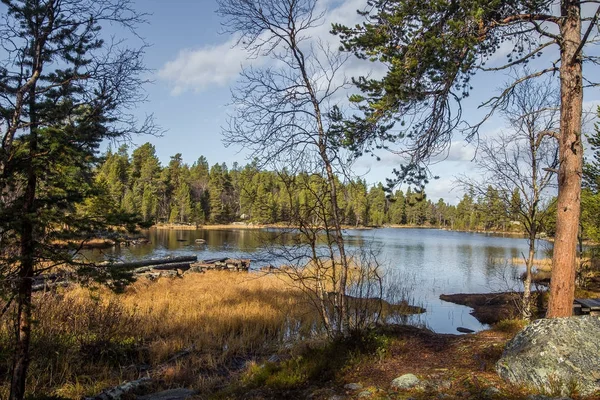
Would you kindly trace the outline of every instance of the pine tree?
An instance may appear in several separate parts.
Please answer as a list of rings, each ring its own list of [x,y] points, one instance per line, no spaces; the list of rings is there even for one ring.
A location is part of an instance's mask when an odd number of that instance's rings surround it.
[[[97,161],[98,147],[103,140],[140,132],[137,122],[127,111],[144,98],[139,91],[145,80],[140,76],[146,72],[141,60],[144,50],[123,48],[118,42],[110,46],[103,40],[102,25],[108,22],[133,30],[144,18],[134,11],[130,0],[45,0],[3,0],[3,33],[0,41],[5,59],[0,70],[0,134],[0,192],[2,196],[0,226],[1,238],[12,243],[2,243],[2,279],[13,282],[11,295],[17,304],[16,319],[17,332],[10,395],[11,400],[23,400],[29,359],[28,355],[31,336],[32,278],[40,272],[40,265],[59,261],[72,262],[72,253],[52,249],[52,242],[59,236],[80,236],[98,228],[100,222],[112,222],[101,216],[78,215],[74,209],[95,191],[91,173]],[[152,127],[143,123],[142,132]]]

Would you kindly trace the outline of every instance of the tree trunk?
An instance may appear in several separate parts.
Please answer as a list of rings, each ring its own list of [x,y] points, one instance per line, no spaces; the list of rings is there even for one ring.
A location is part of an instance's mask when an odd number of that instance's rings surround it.
[[[25,396],[25,387],[29,362],[29,349],[31,336],[32,314],[32,289],[34,273],[36,247],[34,235],[35,230],[37,206],[36,201],[37,182],[38,178],[35,158],[38,146],[37,136],[38,122],[36,104],[36,84],[29,88],[29,110],[30,126],[28,142],[27,181],[24,197],[21,231],[20,255],[21,259],[18,274],[19,278],[18,285],[16,327],[16,343],[12,373],[9,400],[23,400]]]
[[[37,175],[31,158],[28,174],[28,182],[25,195],[24,211],[21,236],[21,259],[19,269],[16,326],[17,333],[11,384],[10,400],[22,400],[25,395],[25,387],[27,371],[29,364],[29,348],[31,333],[32,305],[32,286],[34,273],[35,257],[34,227],[35,203],[35,195],[37,183]],[[36,140],[32,137],[30,155],[35,152]]]
[[[22,400],[25,395],[25,386],[27,371],[29,364],[29,348],[31,333],[31,303],[33,267],[29,262],[24,261],[21,266],[19,277],[17,301],[16,338],[16,345],[14,357],[11,383],[10,400]]]
[[[549,318],[572,316],[575,285],[577,236],[579,223],[583,152],[581,141],[581,122],[583,95],[582,82],[582,68],[581,55],[577,54],[581,40],[581,18],[580,1],[563,0],[561,10],[564,19],[560,27],[563,39],[561,46],[561,63],[560,70],[561,96],[559,152],[560,163],[558,177],[557,219],[550,290],[550,299],[547,312]]]
[[[529,241],[529,250],[528,257],[526,261],[526,275],[524,283],[524,288],[522,308],[522,319],[529,321],[532,315],[531,310],[531,292],[532,274],[532,270],[535,254],[535,229],[534,232],[530,234]]]
[[[325,167],[329,189],[331,208],[335,232],[335,241],[338,249],[341,265],[341,269],[339,277],[339,287],[337,291],[337,305],[339,309],[337,332],[341,335],[346,335],[350,327],[346,295],[348,272],[349,267],[346,255],[338,203],[335,173],[334,173],[331,160],[328,154],[328,147],[325,129],[320,108],[320,104],[311,80],[308,75],[305,61],[305,57],[297,43],[294,35],[289,35],[291,50],[298,64],[306,90],[308,91],[314,111],[317,133],[316,143],[318,147],[319,154]],[[331,259],[334,266],[336,262],[335,259]],[[334,268],[334,278],[336,278],[335,273]]]

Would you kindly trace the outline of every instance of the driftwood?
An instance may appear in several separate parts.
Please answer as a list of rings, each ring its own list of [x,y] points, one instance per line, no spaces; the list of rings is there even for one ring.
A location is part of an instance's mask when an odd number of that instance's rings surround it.
[[[157,279],[161,277],[172,277],[179,276],[188,271],[201,273],[207,270],[249,271],[251,259],[244,259],[218,258],[205,260],[197,262],[197,256],[180,256],[170,258],[149,260],[145,260],[123,263],[106,263],[100,266],[107,266],[120,268],[126,270],[131,270],[134,275],[146,277],[150,279]],[[71,273],[66,272],[41,275],[34,278],[32,291],[38,291],[51,288],[67,286],[72,281],[77,280],[77,276]]]
[[[84,400],[116,400],[121,399],[122,396],[130,392],[150,383],[153,380],[149,377],[144,377],[134,381],[126,382],[118,386],[108,389],[104,391],[98,395],[93,397],[88,397]]]
[[[150,260],[144,260],[124,263],[120,263],[106,264],[107,266],[123,268],[124,269],[132,269],[149,266],[155,266],[167,264],[184,263],[191,263],[197,261],[197,256],[181,256],[175,257],[162,259]]]
[[[211,259],[201,260],[200,263],[207,264],[213,264],[217,262],[223,262],[227,260],[229,258],[227,257],[224,257],[220,258],[215,258]]]
[[[107,263],[99,266],[106,266],[117,267],[132,271],[136,275],[151,275],[150,278],[157,278],[164,275],[173,276],[189,270],[192,263],[197,261],[197,256],[180,256],[170,258],[150,260],[146,260],[124,263]],[[52,288],[67,286],[71,281],[77,280],[77,276],[72,273],[66,272],[57,272],[59,273],[44,274],[34,277],[32,284],[32,292],[40,291]],[[161,273],[158,271],[174,271],[171,273]],[[160,273],[153,273],[155,271]]]
[[[250,267],[251,260],[247,259],[238,259],[222,258],[220,259],[205,260],[197,263],[192,264],[192,270],[210,270],[212,269],[217,270],[242,271],[248,271]]]
[[[168,360],[149,371],[147,371],[148,376],[138,379],[134,381],[126,382],[118,386],[104,390],[103,392],[96,396],[86,398],[83,400],[119,400],[124,395],[146,385],[150,384],[152,380],[149,374],[159,375],[163,373],[169,365],[182,358],[189,356],[192,352],[192,347],[181,351],[172,356]]]
[[[161,271],[168,270],[179,270],[186,271],[190,269],[191,264],[190,262],[187,262],[183,263],[172,263],[155,266],[152,266],[153,270]]]
[[[65,280],[61,280],[63,281],[50,282],[34,283],[32,286],[32,291],[35,292],[53,288],[60,287],[65,287],[69,285],[69,281]]]

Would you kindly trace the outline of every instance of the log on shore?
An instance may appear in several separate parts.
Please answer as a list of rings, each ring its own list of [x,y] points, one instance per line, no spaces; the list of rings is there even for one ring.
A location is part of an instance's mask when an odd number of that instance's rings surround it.
[[[193,270],[208,270],[212,269],[217,270],[244,271],[248,271],[250,267],[251,260],[247,259],[237,259],[224,258],[220,259],[217,259],[201,261],[197,263],[192,264],[191,266]]]
[[[144,377],[137,380],[124,383],[123,384],[105,391],[96,396],[90,397],[85,398],[85,400],[117,400],[122,398],[126,394],[143,386],[150,384],[153,380],[149,377]]]
[[[224,257],[220,258],[215,258],[211,259],[201,260],[200,263],[205,264],[213,264],[217,262],[223,262],[227,260],[229,258],[227,257]]]
[[[191,263],[192,262],[184,262],[180,263],[173,263],[165,264],[154,266],[152,266],[152,269],[156,271],[178,270],[186,271],[190,269]]]
[[[70,282],[66,280],[61,281],[51,282],[36,283],[32,285],[32,292],[35,292],[58,287],[64,287],[68,286]]]
[[[133,269],[142,267],[163,265],[165,264],[186,263],[190,263],[197,262],[197,256],[181,256],[177,257],[174,257],[162,259],[146,260],[137,261],[133,262],[119,263],[112,263],[106,264],[106,266],[117,267],[125,269]]]

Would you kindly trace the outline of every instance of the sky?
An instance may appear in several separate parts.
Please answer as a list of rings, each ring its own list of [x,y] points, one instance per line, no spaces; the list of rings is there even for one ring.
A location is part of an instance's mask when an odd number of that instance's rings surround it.
[[[211,165],[218,162],[245,164],[247,154],[240,148],[226,148],[222,142],[222,127],[226,125],[231,93],[242,66],[251,63],[245,52],[235,46],[235,38],[228,34],[223,34],[220,17],[215,13],[217,6],[216,0],[137,0],[137,10],[149,13],[148,23],[139,28],[138,33],[151,45],[146,52],[145,62],[151,70],[149,78],[153,82],[146,87],[148,101],[138,107],[138,115],[154,114],[156,122],[164,131],[162,137],[139,136],[133,138],[133,145],[140,145],[148,141],[155,145],[158,156],[163,164],[168,163],[170,156],[181,152],[184,162],[191,164],[203,154]],[[436,201],[441,198],[455,205],[462,195],[462,190],[454,187],[457,175],[473,173],[476,145],[466,143],[458,133],[448,153],[431,166],[431,172],[441,178],[430,182],[425,191],[431,200]],[[366,0],[319,0],[326,10],[323,26],[315,31],[314,36],[335,44],[337,39],[328,33],[331,22],[351,24],[361,21],[355,10],[364,7]],[[481,117],[485,111],[477,107],[497,91],[508,78],[502,73],[487,73],[475,77],[473,94],[463,105],[463,114],[473,121]],[[356,161],[354,171],[370,184],[384,181],[401,161],[398,155],[383,152],[379,162],[369,156]],[[351,58],[346,70],[346,75],[355,76],[368,73],[382,74],[382,66]],[[492,117],[481,129],[481,138],[495,135],[507,127],[499,117]],[[600,102],[600,94],[597,90],[586,92],[585,101],[589,107]]]

